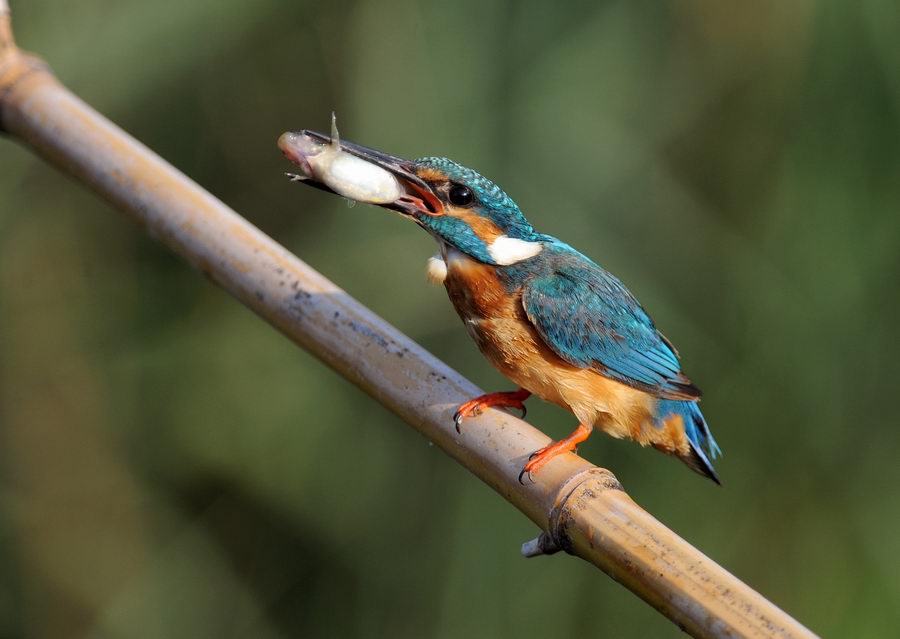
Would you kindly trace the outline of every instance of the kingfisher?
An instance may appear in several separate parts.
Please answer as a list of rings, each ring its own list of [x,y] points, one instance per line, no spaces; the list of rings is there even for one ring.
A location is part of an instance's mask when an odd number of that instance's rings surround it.
[[[517,386],[516,390],[488,393],[461,404],[453,417],[456,427],[489,407],[525,410],[524,403],[532,394],[572,412],[579,423],[570,435],[532,453],[518,478],[523,482],[560,454],[575,450],[597,428],[613,437],[628,439],[677,457],[696,472],[720,483],[712,462],[721,452],[699,407],[701,392],[682,370],[677,349],[656,327],[650,316],[620,280],[567,243],[537,231],[515,203],[499,186],[475,171],[444,157],[425,157],[411,161],[338,139],[334,125],[331,136],[307,130],[282,134],[278,145],[289,159],[304,169],[304,176],[287,174],[321,189],[372,203],[397,212],[416,223],[437,240],[438,252],[426,262],[428,279],[444,286],[455,309],[483,356]]]

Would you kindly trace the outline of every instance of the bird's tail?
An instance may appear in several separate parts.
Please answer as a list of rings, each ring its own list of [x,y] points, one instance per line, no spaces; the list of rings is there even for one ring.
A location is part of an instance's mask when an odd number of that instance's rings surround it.
[[[677,416],[681,417],[685,433],[689,446],[689,451],[677,454],[681,460],[698,473],[708,477],[717,483],[721,483],[711,461],[721,455],[721,451],[714,438],[705,419],[702,414],[697,403],[693,401],[665,400],[660,400],[658,406],[658,423],[663,424],[670,418]]]

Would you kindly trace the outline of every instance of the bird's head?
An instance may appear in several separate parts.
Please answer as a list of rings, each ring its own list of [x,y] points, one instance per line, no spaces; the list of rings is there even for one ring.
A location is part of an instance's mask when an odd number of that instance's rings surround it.
[[[423,227],[441,243],[458,250],[481,262],[496,265],[509,265],[533,256],[541,250],[540,238],[514,201],[494,183],[473,170],[443,157],[426,157],[415,160],[406,160],[341,140],[339,150],[387,171],[395,178],[399,186],[397,197],[371,203],[396,211]],[[303,181],[322,189],[342,193],[339,185],[329,182],[328,177],[313,173]],[[323,144],[331,144],[329,137],[312,131],[301,131],[290,136],[306,136]],[[296,163],[301,164],[287,146],[287,142],[282,142],[282,149],[287,157]]]

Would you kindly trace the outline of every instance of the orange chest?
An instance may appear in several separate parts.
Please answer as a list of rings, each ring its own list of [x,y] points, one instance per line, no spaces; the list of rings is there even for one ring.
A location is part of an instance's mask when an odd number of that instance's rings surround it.
[[[476,261],[456,251],[449,251],[445,258],[447,265],[447,275],[444,281],[448,294],[458,313],[465,319],[489,319],[519,317],[521,308],[521,291],[508,291],[497,275],[496,268]]]

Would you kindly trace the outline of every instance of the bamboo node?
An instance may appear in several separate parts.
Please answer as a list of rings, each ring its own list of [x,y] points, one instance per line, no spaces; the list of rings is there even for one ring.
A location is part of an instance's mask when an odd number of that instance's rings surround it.
[[[575,512],[583,509],[583,500],[591,498],[607,490],[624,490],[621,484],[610,470],[594,467],[572,475],[561,487],[554,505],[548,516],[548,529],[535,538],[522,544],[521,552],[524,557],[533,557],[553,554],[562,550],[570,553],[571,543],[566,532],[566,526],[571,515]],[[573,500],[572,496],[579,491],[578,499]]]

